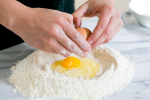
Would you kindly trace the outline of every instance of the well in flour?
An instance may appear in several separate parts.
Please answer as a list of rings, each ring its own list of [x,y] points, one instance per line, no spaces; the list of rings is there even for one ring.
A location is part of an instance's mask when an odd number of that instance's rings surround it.
[[[119,91],[125,86],[130,83],[134,74],[134,64],[130,62],[125,58],[117,51],[111,48],[104,46],[100,46],[90,52],[87,58],[92,59],[98,63],[101,67],[102,70],[93,78],[89,80],[85,80],[83,77],[75,78],[68,77],[55,71],[50,70],[49,66],[53,63],[60,60],[64,59],[64,57],[60,55],[56,54],[47,53],[42,51],[36,51],[21,61],[11,68],[12,72],[12,74],[9,79],[12,84],[14,85],[15,89],[19,92],[24,96],[31,98],[46,97],[59,97],[72,98],[78,100],[97,100]],[[72,54],[72,56],[78,57],[76,55]]]

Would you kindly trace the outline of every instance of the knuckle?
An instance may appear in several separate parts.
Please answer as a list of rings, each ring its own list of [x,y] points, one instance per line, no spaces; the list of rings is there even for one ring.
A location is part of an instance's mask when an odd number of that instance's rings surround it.
[[[76,21],[80,21],[80,17],[79,16],[75,16]]]
[[[114,10],[114,8],[112,7],[113,6],[107,5],[106,4],[105,9],[108,13],[112,13]]]
[[[56,30],[56,26],[54,25],[52,26],[51,27],[50,32],[53,34],[57,32]]]
[[[99,42],[95,42],[92,46],[92,48],[94,48],[100,45],[100,43]]]
[[[109,29],[107,29],[104,34],[104,37],[107,38],[108,38],[111,32],[111,30]]]
[[[72,25],[73,21],[73,16],[72,16],[67,19],[69,23],[71,23]]]
[[[59,37],[59,32],[58,27],[53,25],[50,31],[51,31],[51,34],[56,37]]]
[[[73,15],[69,15],[69,18],[72,22],[73,20]]]
[[[74,24],[75,23],[79,23],[81,19],[80,18],[79,16],[74,16],[73,19]]]
[[[65,13],[63,17],[65,19],[70,23],[73,23],[73,15],[69,14],[67,14]],[[63,24],[64,24],[64,23],[63,22]]]
[[[92,35],[92,39],[93,41],[98,39],[100,35],[101,34],[96,33]]]
[[[62,17],[58,17],[57,19],[57,23],[61,25],[61,26],[64,25],[64,18]]]
[[[111,38],[107,38],[106,41],[106,43],[110,42]]]
[[[97,33],[97,35],[95,32],[94,37],[95,38],[97,38],[101,35]]]
[[[46,46],[43,44],[42,44],[38,46],[42,49],[46,49]]]
[[[59,48],[56,46],[56,41],[52,39],[49,39],[48,42],[48,46],[46,46],[54,49],[55,49],[55,50]]]
[[[106,22],[102,22],[104,23],[101,23],[99,27],[103,30],[107,27],[107,26]]]
[[[48,42],[48,47],[54,47],[54,43],[52,42],[55,42],[51,39],[49,39]]]
[[[121,18],[121,14],[122,13],[118,12],[117,12],[116,16],[117,14],[117,19],[120,19]]]
[[[38,49],[43,50],[47,47],[43,44],[45,43],[40,43],[42,44],[38,44],[35,46],[32,47],[36,47]],[[32,45],[31,44],[31,46],[32,46]]]

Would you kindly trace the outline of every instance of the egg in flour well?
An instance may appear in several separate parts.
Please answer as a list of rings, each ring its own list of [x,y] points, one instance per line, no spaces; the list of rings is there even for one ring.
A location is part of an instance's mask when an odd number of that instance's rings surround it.
[[[78,78],[79,77],[83,77],[88,80],[88,79],[92,79],[96,74],[97,76],[97,72],[98,74],[100,70],[100,67],[98,63],[91,59],[87,58],[78,58],[71,56],[69,57],[66,58],[66,59],[58,61],[52,64],[50,68],[52,69],[50,70],[58,70],[56,71],[62,74],[64,74],[68,77]]]

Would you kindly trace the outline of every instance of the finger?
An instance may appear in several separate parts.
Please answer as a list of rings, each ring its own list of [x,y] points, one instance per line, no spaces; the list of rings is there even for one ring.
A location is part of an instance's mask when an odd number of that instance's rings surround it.
[[[112,33],[102,44],[104,44],[110,42],[115,35],[115,34],[119,32],[120,28],[121,27],[123,23],[122,18],[117,25],[116,24],[115,29]]]
[[[72,15],[73,15],[73,22],[75,26],[75,28],[77,28],[81,26],[82,18],[83,17],[85,13],[88,8],[89,7],[85,4],[84,4],[78,8]]]
[[[116,23],[115,20],[115,19],[116,18],[112,17],[109,22],[107,27],[106,28],[96,41],[91,45],[92,47],[92,49],[103,43],[112,33],[114,29],[115,31],[114,27],[117,26],[113,24]]]
[[[117,32],[115,29],[110,36],[104,41],[103,41],[102,45],[103,44],[110,42]]]
[[[72,25],[73,25],[73,15],[62,12],[62,16]]]
[[[90,45],[83,37],[76,29],[67,22],[66,21],[63,27],[63,29],[65,33],[68,37],[71,37],[69,38],[73,40],[71,41],[73,41],[80,47],[82,51],[87,52],[89,52],[91,50],[91,46]]]
[[[111,11],[112,13],[111,8],[107,7],[105,7],[101,9],[99,17],[99,20],[96,27],[95,28],[93,32],[93,34],[91,34],[87,40],[90,44],[91,44],[96,41],[106,28],[112,16],[112,15]]]
[[[41,44],[34,42],[34,45],[31,45],[31,46],[41,50],[45,52],[50,53],[58,54],[55,50],[47,46],[42,45],[46,43],[41,43]],[[44,41],[44,40],[43,39],[43,41]]]
[[[68,13],[62,12],[57,10],[53,10],[55,11],[55,13],[59,14],[57,18],[57,20],[58,22],[62,20],[60,19],[58,18],[65,18],[72,26],[73,24],[73,15]],[[61,23],[62,22],[60,22],[60,23]]]
[[[70,52],[63,46],[55,39],[50,39],[52,40],[48,42],[50,43],[46,46],[52,48],[54,49],[52,50],[54,50],[59,54],[65,57],[67,57],[71,55],[71,52]]]
[[[72,52],[81,57],[85,57],[88,55],[86,53],[81,50],[79,46],[75,43],[64,33],[63,29],[58,32],[62,33],[60,37],[60,35],[56,36],[56,39],[67,49],[71,52]]]
[[[58,54],[55,50],[49,47],[48,47],[43,51],[50,53]]]

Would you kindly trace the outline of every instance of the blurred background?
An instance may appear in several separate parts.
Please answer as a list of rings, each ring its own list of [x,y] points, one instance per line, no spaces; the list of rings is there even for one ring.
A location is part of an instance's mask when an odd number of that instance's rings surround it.
[[[143,26],[149,29],[150,29],[150,0],[115,0],[115,6],[118,11],[122,14],[122,17],[123,21],[127,22],[127,20],[131,20],[128,22],[136,23],[141,26]],[[79,9],[77,8],[79,7],[88,0],[75,0],[75,9]],[[81,20],[85,20],[89,18],[84,18]]]
[[[115,0],[115,6],[117,10],[118,8],[118,11],[123,12],[128,11],[129,10],[129,6],[128,5],[131,0]],[[87,1],[89,0],[75,0],[75,9],[76,9],[80,6]]]

